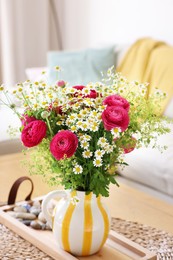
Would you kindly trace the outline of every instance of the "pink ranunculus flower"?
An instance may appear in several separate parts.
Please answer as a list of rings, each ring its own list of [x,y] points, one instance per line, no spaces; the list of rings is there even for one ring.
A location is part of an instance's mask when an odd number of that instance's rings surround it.
[[[94,90],[90,90],[90,94],[85,97],[94,98],[94,99],[97,98],[98,94],[95,90]]]
[[[129,111],[130,105],[128,101],[124,98],[116,94],[112,95],[111,95],[107,97],[103,100],[103,105],[114,106],[121,106],[128,111]]]
[[[60,160],[66,158],[66,157],[69,158],[75,153],[78,145],[78,139],[76,135],[77,134],[75,134],[69,130],[61,130],[55,135],[51,141],[50,146],[50,150],[53,156],[58,160]]]
[[[33,116],[29,116],[26,114],[25,113],[21,119],[21,122],[23,126],[25,126],[29,123],[33,121],[38,120]]]
[[[35,120],[26,125],[22,131],[21,135],[21,139],[23,143],[26,147],[32,147],[38,145],[46,135],[47,127],[45,122],[41,120]]]
[[[127,153],[128,153],[132,152],[135,148],[136,146],[136,142],[137,142],[136,138],[132,137],[131,138],[131,143],[125,147],[123,147],[125,155]]]
[[[127,110],[120,106],[107,106],[105,110],[102,113],[102,119],[104,126],[104,128],[108,131],[109,131],[114,128],[117,127],[121,128],[121,131],[125,131],[127,128],[129,124],[129,116]]]
[[[77,85],[72,87],[78,90],[81,90],[86,87],[82,85]]]
[[[60,80],[55,84],[59,87],[64,87],[66,84],[66,82],[62,80]]]

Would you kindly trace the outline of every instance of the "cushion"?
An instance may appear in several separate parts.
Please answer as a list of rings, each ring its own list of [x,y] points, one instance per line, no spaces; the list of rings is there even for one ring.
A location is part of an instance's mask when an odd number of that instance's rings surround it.
[[[84,85],[90,82],[100,81],[102,78],[101,72],[106,72],[108,68],[115,64],[114,51],[114,46],[104,48],[96,49],[87,49],[79,51],[54,51],[48,52],[48,56],[49,80],[51,83],[56,80],[63,80],[69,82],[70,85]],[[62,70],[59,72],[55,72],[55,66],[60,66]],[[58,79],[57,77],[58,74]]]
[[[148,95],[154,92],[156,87],[157,87],[167,93],[167,98],[161,103],[162,112],[164,112],[166,107],[170,101],[173,96],[173,46],[170,46],[163,42],[155,40],[151,38],[143,38],[136,41],[131,47],[128,51],[124,58],[117,69],[119,71],[130,80],[138,80],[141,82],[150,82],[148,89]]]
[[[20,128],[21,124],[21,122],[17,115],[10,109],[2,105],[0,113],[1,112],[3,116],[1,118],[0,137],[0,155],[2,155],[12,153],[21,152],[24,148],[21,142],[20,137],[20,132],[17,133],[15,137],[11,138],[8,132],[9,126],[13,126],[13,128],[18,129]]]
[[[166,145],[168,146],[167,150],[164,150],[162,154],[158,149],[144,148],[136,149],[130,153],[125,155],[125,160],[129,166],[125,167],[123,171],[120,169],[120,174],[127,178],[128,178],[136,182],[138,182],[153,188],[157,190],[167,194],[173,196],[173,159],[172,161],[173,155],[173,124],[170,124],[171,132],[159,137],[158,144],[162,145]]]

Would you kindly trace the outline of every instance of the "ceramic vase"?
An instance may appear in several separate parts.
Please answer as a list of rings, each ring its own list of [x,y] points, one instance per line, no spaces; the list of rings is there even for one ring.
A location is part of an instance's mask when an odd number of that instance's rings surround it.
[[[70,253],[75,255],[82,256],[92,255],[100,250],[106,241],[109,232],[110,226],[110,215],[106,206],[102,201],[101,196],[96,197],[96,195],[92,193],[87,194],[81,191],[61,191],[57,190],[49,193],[44,198],[42,203],[42,207],[43,213],[46,218],[48,222],[51,226],[56,240],[61,248]],[[52,214],[50,214],[48,207],[49,201],[58,197],[61,198],[57,204]]]

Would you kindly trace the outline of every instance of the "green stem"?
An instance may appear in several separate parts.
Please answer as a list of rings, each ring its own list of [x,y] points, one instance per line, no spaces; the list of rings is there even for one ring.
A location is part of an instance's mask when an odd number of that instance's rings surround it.
[[[30,104],[29,99],[28,101],[23,93],[22,94],[22,98],[23,96],[24,100],[29,107],[30,107]]]
[[[12,102],[10,98],[7,93],[9,92],[5,91],[4,94],[6,98],[8,103],[11,104]]]
[[[49,122],[48,118],[46,118],[46,121],[51,135],[53,138],[53,134],[54,135]]]
[[[15,108],[12,108],[9,104],[5,103],[2,99],[1,102],[2,102],[5,107],[6,105],[9,109],[13,110],[13,111],[19,118],[20,119],[21,118],[20,113],[17,112]]]

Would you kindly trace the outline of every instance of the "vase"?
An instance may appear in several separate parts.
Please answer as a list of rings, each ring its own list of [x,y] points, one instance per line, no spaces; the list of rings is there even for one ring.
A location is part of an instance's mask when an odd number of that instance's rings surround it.
[[[110,215],[108,210],[106,206],[102,201],[101,196],[96,197],[96,195],[91,192],[88,194],[82,191],[63,191],[57,190],[49,193],[44,198],[42,203],[42,207],[43,213],[46,219],[52,228],[54,236],[57,242],[61,248],[70,253],[74,255],[83,256],[91,255],[99,251],[102,247],[106,241],[110,228]],[[50,214],[48,206],[50,200],[57,197],[61,198],[57,203],[54,210],[52,214]]]

